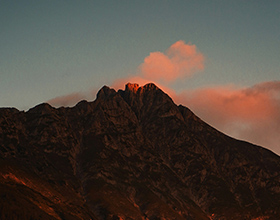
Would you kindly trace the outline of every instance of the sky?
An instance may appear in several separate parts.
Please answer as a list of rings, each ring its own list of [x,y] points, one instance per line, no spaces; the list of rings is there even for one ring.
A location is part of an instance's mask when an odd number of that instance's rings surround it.
[[[257,0],[236,1],[214,0],[188,0],[180,1],[156,0],[82,1],[66,0],[22,1],[16,0],[0,1],[0,107],[14,107],[25,111],[41,102],[48,102],[54,106],[72,106],[82,99],[94,100],[97,92],[104,84],[117,89],[123,88],[127,82],[143,84],[153,82],[170,95],[176,104],[182,104],[188,107],[203,120],[219,130],[231,136],[263,146],[280,155],[280,0],[263,1]]]

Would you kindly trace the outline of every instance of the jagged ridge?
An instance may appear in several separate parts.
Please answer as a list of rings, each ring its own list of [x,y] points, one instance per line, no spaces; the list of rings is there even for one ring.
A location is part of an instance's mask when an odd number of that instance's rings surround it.
[[[228,137],[203,122],[186,107],[175,105],[170,97],[153,84],[142,86],[128,83],[124,90],[117,91],[105,86],[97,93],[97,99],[93,102],[82,101],[72,108],[54,108],[47,104],[38,105],[27,112],[21,112],[15,109],[0,109],[0,128],[1,188],[0,192],[4,202],[0,206],[3,219],[15,218],[12,213],[16,213],[22,219],[30,217],[44,219],[251,219],[259,217],[276,220],[280,215],[279,203],[280,197],[280,160],[278,156],[263,148]]]

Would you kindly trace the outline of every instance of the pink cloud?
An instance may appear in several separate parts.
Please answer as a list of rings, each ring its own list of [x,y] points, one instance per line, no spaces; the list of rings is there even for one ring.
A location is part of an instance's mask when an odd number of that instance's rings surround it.
[[[186,45],[184,41],[180,40],[175,43],[168,48],[165,53],[159,52],[154,52],[150,53],[150,55],[145,58],[143,63],[139,67],[141,74],[146,78],[152,80],[162,80],[165,82],[172,82],[178,79],[192,76],[195,72],[204,70],[204,61],[205,59],[203,54],[197,51],[196,45],[187,44]]]
[[[261,83],[249,88],[235,88],[234,86],[218,87],[206,88],[189,91],[185,91],[175,96],[175,100],[177,103],[181,103],[189,107],[199,116],[208,123],[222,131],[234,137],[247,140],[254,143],[267,147],[280,155],[280,85],[280,81],[273,81],[269,82]]]
[[[174,81],[178,79],[183,78],[190,76],[196,72],[204,69],[204,55],[198,51],[195,45],[187,44],[181,40],[176,42],[167,49],[165,53],[159,52],[152,52],[149,56],[145,58],[143,63],[139,66],[140,72],[134,76],[129,76],[124,78],[118,79],[113,82],[111,86],[117,90],[119,89],[123,89],[126,83],[130,82],[137,83],[141,86],[152,82],[158,85],[161,89],[172,97],[176,97],[176,93],[171,89],[158,82],[161,81],[165,84]],[[85,93],[72,93],[68,95],[56,97],[48,101],[51,105],[58,107],[63,106],[72,106],[83,99],[94,99],[97,90],[93,90],[93,91]]]

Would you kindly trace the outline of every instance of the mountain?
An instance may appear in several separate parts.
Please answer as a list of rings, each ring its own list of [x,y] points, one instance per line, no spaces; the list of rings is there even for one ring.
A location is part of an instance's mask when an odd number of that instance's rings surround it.
[[[195,220],[218,219],[255,219],[280,219],[280,157],[268,150],[246,142],[234,139],[218,131],[198,118],[191,110],[181,105],[177,106],[168,95],[153,84],[148,84],[142,87],[129,83],[124,90],[117,91],[105,86],[98,92],[96,100],[92,102],[82,101],[72,108],[67,107],[55,108],[45,103],[39,105],[26,112],[11,108],[0,108],[0,219],[60,219],[73,220],[78,219],[93,220],[109,219],[114,220],[123,219],[179,219]]]

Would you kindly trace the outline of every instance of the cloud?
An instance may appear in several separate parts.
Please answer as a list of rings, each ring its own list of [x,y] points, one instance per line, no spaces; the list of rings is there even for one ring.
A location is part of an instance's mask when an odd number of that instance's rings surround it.
[[[208,123],[222,131],[234,137],[242,139],[267,147],[280,155],[280,81],[271,81],[262,83],[261,83],[249,88],[237,88],[232,85],[227,86],[198,89],[191,91],[185,91],[175,96],[175,102],[184,104],[189,107],[199,116]]]
[[[117,79],[110,85],[117,90],[124,88],[125,84],[129,82],[133,83],[137,83],[141,85],[152,82],[158,85],[160,88],[171,96],[175,96],[175,92],[171,89],[163,85],[174,81],[181,78],[189,77],[196,72],[204,69],[204,57],[202,53],[198,52],[196,46],[189,44],[185,44],[185,42],[180,40],[175,43],[168,48],[165,53],[159,52],[152,52],[149,56],[145,58],[143,63],[139,66],[140,72],[133,76],[128,76],[124,78]],[[47,101],[47,102],[56,107],[65,106],[73,106],[78,102],[84,99],[94,99],[97,91],[96,89],[86,93],[72,93],[68,95],[63,96],[59,96]],[[164,83],[159,83],[161,81]]]
[[[186,45],[184,41],[180,40],[175,43],[168,48],[165,53],[159,52],[154,52],[150,53],[150,55],[145,58],[143,63],[139,67],[142,77],[152,80],[161,80],[167,83],[175,81],[175,80],[192,76],[195,72],[204,70],[204,61],[205,59],[203,54],[197,51],[196,45],[187,44]]]
[[[69,95],[59,96],[54,98],[47,101],[49,104],[55,107],[68,106],[72,106],[76,105],[79,101],[84,100],[91,100],[95,99],[97,93],[97,89],[93,89],[89,91],[84,93],[79,92],[75,93],[67,94]]]
[[[75,105],[78,102],[84,99],[85,98],[83,94],[79,93],[73,93],[63,96],[59,96],[54,98],[47,101],[50,105],[57,107],[66,106],[71,106]]]

